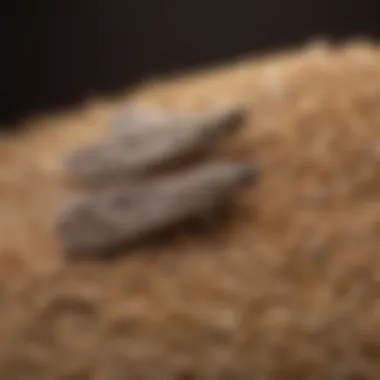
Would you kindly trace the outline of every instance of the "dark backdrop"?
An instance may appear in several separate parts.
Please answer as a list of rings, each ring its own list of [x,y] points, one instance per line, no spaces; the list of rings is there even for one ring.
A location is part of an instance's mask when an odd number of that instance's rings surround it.
[[[71,105],[84,99],[88,94],[113,92],[122,89],[150,76],[219,61],[247,53],[268,51],[301,43],[313,37],[324,36],[334,39],[343,39],[353,36],[380,37],[380,0],[322,0],[316,1],[294,0],[54,0],[26,0],[22,2],[11,1],[0,10],[3,40],[2,101],[1,112],[2,122],[12,122],[29,113]]]

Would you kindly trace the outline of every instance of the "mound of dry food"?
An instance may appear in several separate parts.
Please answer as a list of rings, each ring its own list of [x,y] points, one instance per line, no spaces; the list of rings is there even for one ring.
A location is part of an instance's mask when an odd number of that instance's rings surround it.
[[[64,115],[50,115],[27,121],[23,132],[0,140],[0,374],[3,379],[166,379],[170,380],[199,379],[329,379],[333,380],[376,379],[380,377],[380,199],[380,46],[362,41],[339,46],[314,44],[295,51],[264,58],[254,58],[193,74],[147,83],[121,99],[94,102]],[[116,109],[132,102],[178,114],[204,112],[214,107],[226,107],[231,104],[246,104],[249,110],[239,134],[223,143],[224,155],[254,161],[260,169],[259,181],[238,197],[239,208],[226,223],[212,223],[205,234],[185,230],[169,236],[164,243],[129,248],[115,261],[68,262],[64,260],[54,224],[59,204],[71,191],[70,186],[62,181],[62,157],[88,144],[96,144],[105,134]]]

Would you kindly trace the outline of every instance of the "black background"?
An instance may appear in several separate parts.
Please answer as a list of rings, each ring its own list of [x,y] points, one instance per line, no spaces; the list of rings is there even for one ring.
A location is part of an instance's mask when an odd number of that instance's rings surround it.
[[[380,0],[344,1],[321,0],[317,1],[295,0],[128,0],[32,0],[22,2],[12,1],[1,6],[2,58],[2,90],[1,123],[11,123],[28,114],[74,104],[94,93],[105,94],[123,89],[151,76],[224,60],[247,53],[264,52],[296,45],[317,37],[327,37],[336,41],[359,36],[380,37]]]

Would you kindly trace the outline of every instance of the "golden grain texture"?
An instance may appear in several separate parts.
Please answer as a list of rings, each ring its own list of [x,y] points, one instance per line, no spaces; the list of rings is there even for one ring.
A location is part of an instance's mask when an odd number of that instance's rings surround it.
[[[81,108],[65,114],[44,116],[25,121],[25,131],[1,139],[0,155],[0,376],[8,380],[94,379],[99,380],[144,379],[224,379],[325,379],[380,379],[380,48],[376,44],[363,41],[337,46],[317,44],[264,58],[252,58],[189,75],[149,82],[117,100],[91,102]],[[249,104],[251,111],[245,130],[236,143],[239,151],[256,159],[262,170],[260,182],[241,200],[242,209],[234,219],[200,236],[184,233],[157,247],[141,247],[115,261],[72,264],[63,261],[54,231],[55,210],[64,191],[59,176],[58,162],[63,153],[101,135],[115,106],[129,99],[174,110],[201,110],[210,106],[243,101]]]

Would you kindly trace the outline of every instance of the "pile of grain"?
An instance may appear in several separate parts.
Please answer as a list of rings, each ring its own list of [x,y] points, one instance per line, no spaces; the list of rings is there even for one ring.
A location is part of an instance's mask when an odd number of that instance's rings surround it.
[[[209,235],[176,237],[161,246],[137,249],[114,262],[102,263],[67,264],[62,260],[52,224],[62,190],[57,172],[61,154],[101,134],[118,100],[93,103],[67,114],[42,117],[26,122],[26,129],[18,135],[2,139],[0,153],[0,373],[4,379],[108,379],[309,379],[378,379],[380,375],[380,168],[380,47],[374,44],[358,42],[338,47],[317,44],[292,52],[262,59],[250,59],[191,75],[147,84],[125,98],[178,110],[206,109],[210,105],[244,101],[253,107],[246,131],[238,143],[240,150],[255,157],[262,170],[261,181],[242,202],[242,212],[228,224],[219,226]]]

